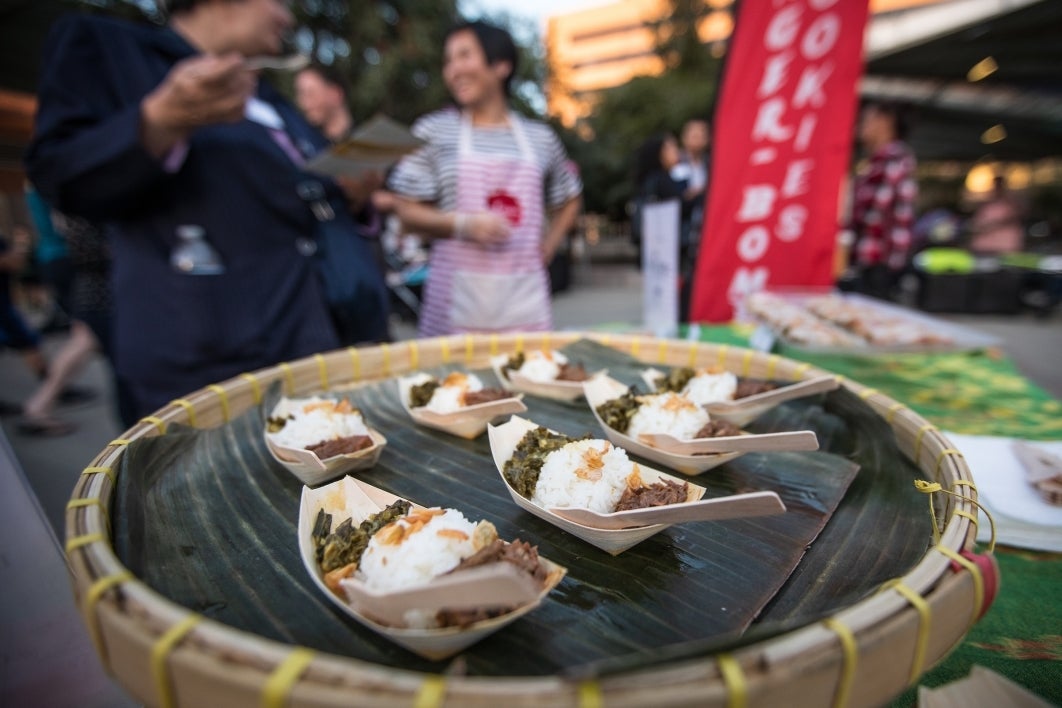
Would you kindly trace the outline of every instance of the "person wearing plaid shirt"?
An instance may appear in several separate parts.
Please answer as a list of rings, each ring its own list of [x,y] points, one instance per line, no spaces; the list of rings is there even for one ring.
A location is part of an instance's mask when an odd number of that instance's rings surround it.
[[[916,160],[910,149],[903,141],[907,128],[896,104],[871,103],[864,106],[859,123],[859,138],[869,159],[854,180],[851,227],[855,237],[853,264],[857,273],[856,290],[875,297],[889,298],[899,275],[908,263],[918,188],[915,176]]]

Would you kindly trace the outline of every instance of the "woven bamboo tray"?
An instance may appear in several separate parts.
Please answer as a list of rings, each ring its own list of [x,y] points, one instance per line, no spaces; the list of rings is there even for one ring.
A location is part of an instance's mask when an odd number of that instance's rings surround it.
[[[550,334],[461,336],[340,350],[265,369],[201,389],[145,418],[102,451],[80,477],[66,512],[67,548],[76,597],[102,663],[135,699],[151,706],[302,706],[397,705],[525,706],[760,705],[816,706],[873,706],[891,700],[958,645],[984,607],[985,582],[976,566],[958,554],[972,549],[976,532],[976,491],[964,459],[934,427],[905,406],[847,379],[840,381],[893,427],[902,452],[948,493],[927,495],[939,532],[936,542],[908,574],[882,586],[879,592],[824,621],[726,653],[708,655],[658,668],[592,679],[447,677],[395,669],[275,642],[200,617],[151,590],[121,565],[111,545],[109,512],[118,461],[130,440],[163,434],[172,421],[199,427],[218,426],[259,402],[268,385],[278,380],[289,397],[361,381],[376,380],[449,363],[485,368],[491,356],[534,348],[558,348],[582,338],[590,338],[647,362],[670,366],[722,365],[742,376],[796,380],[827,374],[804,363],[733,347],[597,333]]]

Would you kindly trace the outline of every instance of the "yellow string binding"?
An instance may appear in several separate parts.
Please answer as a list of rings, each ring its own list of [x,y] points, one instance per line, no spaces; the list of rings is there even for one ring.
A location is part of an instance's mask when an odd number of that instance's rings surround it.
[[[523,352],[524,348],[524,334],[520,333],[516,335],[515,344],[515,352],[518,354]]]
[[[147,416],[140,419],[139,423],[148,423],[155,426],[160,436],[166,434],[167,425],[165,421],[155,416]]]
[[[664,364],[667,360],[667,354],[668,340],[664,339],[660,339],[658,343],[657,352],[657,363]]]
[[[314,651],[301,647],[297,647],[280,663],[266,681],[263,687],[261,698],[261,707],[266,708],[284,708],[290,694],[298,680],[314,658]]]
[[[248,381],[252,388],[252,394],[254,402],[257,405],[261,404],[262,400],[262,396],[260,384],[256,376],[249,373],[244,373],[239,376]]]
[[[87,475],[102,474],[106,475],[111,482],[112,486],[116,486],[116,476],[111,466],[92,466],[84,468],[81,475]]]
[[[936,430],[935,426],[928,423],[921,426],[916,437],[913,461],[918,464],[920,457],[923,440],[925,433],[931,430]]]
[[[107,659],[102,639],[102,632],[96,611],[96,607],[103,594],[123,583],[134,579],[133,574],[127,569],[113,575],[104,577],[96,581],[89,589],[85,597],[83,611],[86,625],[89,630],[90,638],[103,665],[107,668]]]
[[[280,362],[277,366],[284,374],[287,391],[287,395],[292,396],[294,395],[296,386],[293,369],[289,362]]]
[[[330,388],[328,371],[327,367],[327,363],[323,355],[319,353],[314,354],[314,358],[317,363],[319,380],[322,390],[327,390]]]
[[[726,364],[727,354],[729,349],[729,345],[722,345],[718,348],[717,355],[717,364],[719,368],[726,369]]]
[[[717,658],[720,672],[727,690],[728,697],[727,708],[747,708],[747,683],[743,672],[739,664],[730,653],[720,653]]]
[[[95,543],[105,541],[106,537],[101,532],[96,532],[73,537],[68,540],[65,546],[65,551],[68,556],[74,551],[85,546]]]
[[[362,376],[362,369],[360,353],[356,347],[349,347],[348,350],[351,358],[353,374],[352,377],[353,380],[360,380]]]
[[[927,495],[929,499],[935,541],[939,544],[940,536],[939,529],[932,503],[932,494],[941,493],[956,497],[961,500],[972,504],[987,516],[989,522],[991,534],[987,552],[993,554],[996,541],[996,532],[994,520],[991,514],[981,503],[970,497],[944,489],[939,483],[933,483],[922,480],[915,480],[914,484],[917,490]],[[954,513],[958,516],[958,510]]]
[[[167,666],[167,661],[170,653],[203,618],[196,614],[190,614],[181,621],[166,631],[152,646],[150,662],[152,675],[154,680],[160,708],[172,708],[177,705],[174,697],[172,684]]]
[[[230,409],[227,391],[222,386],[215,384],[207,386],[207,388],[218,396],[221,405],[223,418],[225,422],[229,422],[231,418]]]
[[[841,674],[835,694],[833,704],[834,708],[843,708],[848,705],[852,685],[853,685],[858,662],[858,646],[853,633],[849,627],[835,618],[829,618],[823,621],[824,626],[838,636],[842,649],[842,663]]]
[[[811,369],[811,365],[805,362],[798,365],[794,371],[794,378],[798,381],[803,379],[808,371]]]
[[[699,345],[694,342],[689,345],[688,356],[688,367],[691,368],[695,368],[695,367]]]
[[[118,438],[113,440],[108,443],[107,447],[120,447],[129,445],[132,441],[129,439],[122,438]]]
[[[603,708],[604,702],[600,685],[598,681],[592,679],[581,682],[578,687],[578,704],[579,708]]]
[[[947,448],[938,453],[935,466],[935,479],[939,482],[941,475],[941,469],[944,459],[949,456],[955,456],[963,459],[962,453],[958,450],[953,448]]]
[[[444,338],[440,340],[440,346],[442,362],[445,364],[449,363],[451,358],[451,354],[449,340]]]
[[[634,337],[631,342],[631,347],[630,352],[632,357],[636,358],[640,358],[641,338],[639,337]]]
[[[876,389],[872,388],[867,388],[859,393],[859,398],[865,401],[874,395],[878,394],[880,392]]]
[[[177,405],[185,410],[188,420],[189,427],[197,427],[195,409],[191,402],[182,398],[171,401],[171,405]]]
[[[979,567],[970,560],[948,547],[940,545],[933,547],[936,550],[969,571],[973,579],[974,585],[974,603],[970,626],[976,623],[984,602],[984,582],[982,574]]]
[[[410,368],[411,371],[417,371],[419,368],[419,348],[415,340],[411,340],[408,345],[409,346]]]
[[[491,334],[489,337],[489,353],[492,358],[498,355],[499,349],[499,339],[497,334]]]
[[[747,378],[750,374],[752,360],[755,354],[755,352],[751,350],[747,350],[743,356],[742,367],[742,376]]]
[[[70,510],[92,506],[100,506],[102,509],[102,500],[98,498],[78,498],[74,499],[71,499],[67,504],[65,509]]]
[[[472,334],[467,334],[465,337],[465,360],[466,364],[471,365],[474,357],[474,340]]]
[[[766,377],[769,380],[773,379],[776,371],[777,364],[779,360],[779,356],[777,354],[773,354],[768,358]]]
[[[891,588],[907,600],[915,609],[919,616],[919,623],[915,647],[908,684],[908,686],[912,686],[918,681],[925,663],[925,656],[930,634],[930,624],[931,614],[929,606],[925,599],[911,588],[901,582],[896,582]]]
[[[447,685],[447,680],[445,676],[439,675],[428,675],[422,683],[418,691],[413,704],[414,708],[439,708],[444,704],[445,700]]]
[[[901,403],[895,403],[888,409],[886,417],[886,421],[890,426],[893,424],[896,414],[900,411],[905,409],[907,407]]]

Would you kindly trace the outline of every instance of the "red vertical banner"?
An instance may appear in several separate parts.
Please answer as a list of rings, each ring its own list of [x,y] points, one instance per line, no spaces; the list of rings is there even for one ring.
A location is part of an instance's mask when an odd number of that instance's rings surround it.
[[[732,319],[735,307],[749,293],[777,286],[827,286],[832,284],[841,186],[849,164],[857,99],[857,83],[862,71],[863,36],[868,13],[867,0],[744,0],[739,3],[714,119],[710,186],[690,305],[691,321],[721,322]]]

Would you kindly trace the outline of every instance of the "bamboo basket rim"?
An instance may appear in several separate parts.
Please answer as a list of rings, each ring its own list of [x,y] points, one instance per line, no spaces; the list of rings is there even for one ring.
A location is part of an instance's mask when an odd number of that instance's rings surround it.
[[[279,379],[287,395],[299,395],[394,377],[406,372],[442,364],[489,365],[489,357],[534,348],[557,348],[585,337],[645,361],[669,366],[721,364],[740,375],[795,380],[833,374],[806,363],[730,345],[653,338],[649,336],[576,331],[496,335],[463,335],[342,349],[270,367],[200,389],[144,418],[101,451],[79,477],[66,512],[66,544],[76,598],[102,664],[136,697],[150,704],[174,705],[177,685],[167,678],[177,666],[199,664],[196,675],[238,666],[252,671],[251,686],[305,700],[304,705],[335,705],[335,691],[371,688],[382,703],[401,703],[435,697],[424,705],[441,705],[444,699],[490,702],[501,697],[582,704],[601,699],[632,701],[631,680],[647,683],[646,675],[680,680],[668,686],[677,704],[694,700],[722,705],[736,698],[769,694],[783,667],[815,660],[828,685],[822,688],[839,706],[850,698],[859,655],[882,640],[881,629],[902,620],[902,627],[883,637],[894,640],[917,624],[908,681],[901,685],[871,686],[865,698],[856,684],[853,705],[879,703],[901,692],[960,642],[982,611],[983,580],[971,564],[961,564],[967,572],[949,573],[958,554],[973,549],[976,534],[977,494],[968,466],[937,428],[906,406],[840,375],[839,382],[866,402],[893,430],[902,453],[950,494],[929,494],[935,529],[944,518],[938,537],[913,569],[872,596],[840,610],[827,619],[734,650],[685,660],[646,672],[635,671],[580,681],[564,677],[442,677],[319,652],[293,654],[292,646],[202,618],[162,596],[131,575],[115,555],[109,536],[109,509],[117,464],[127,444],[139,438],[164,434],[170,422],[213,428],[260,402],[266,387]],[[112,664],[109,654],[134,640],[152,647],[154,683],[149,689],[130,667]],[[945,601],[950,613],[966,613],[968,621],[951,621],[946,637],[933,632],[929,607]],[[667,705],[669,696],[654,690],[655,702]],[[925,651],[930,643],[944,650]]]

